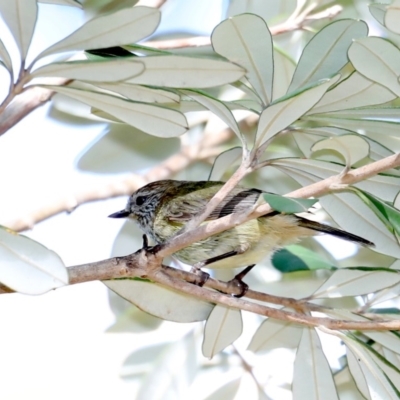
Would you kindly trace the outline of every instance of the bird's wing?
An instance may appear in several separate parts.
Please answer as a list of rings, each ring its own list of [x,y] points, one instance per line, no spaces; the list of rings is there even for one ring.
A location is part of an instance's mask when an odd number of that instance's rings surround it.
[[[183,223],[192,219],[195,215],[199,214],[221,186],[198,190],[178,197],[168,204],[164,214],[168,216],[168,221]],[[247,189],[236,186],[230,193],[217,207],[209,216],[206,220],[214,220],[233,213],[249,212],[253,207],[257,201],[262,191],[257,189]]]

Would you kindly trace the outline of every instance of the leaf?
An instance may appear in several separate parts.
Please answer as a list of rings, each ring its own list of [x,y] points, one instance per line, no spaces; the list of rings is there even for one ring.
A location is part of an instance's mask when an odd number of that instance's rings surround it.
[[[181,322],[192,322],[206,320],[214,306],[203,301],[194,298],[157,285],[152,283],[136,280],[111,280],[102,282],[109,288],[122,297],[134,304],[142,310],[150,314],[168,321]]]
[[[369,37],[354,41],[349,50],[348,54],[351,61],[357,71],[365,76],[369,79],[378,83],[386,87],[400,97],[400,84],[398,80],[400,73],[400,51],[397,47],[387,40],[376,37]]]
[[[111,14],[102,15],[87,22],[80,28],[65,38],[42,52],[37,58],[41,58],[48,55],[58,53],[76,50],[83,50],[112,47],[135,42],[140,40],[152,34],[159,24],[161,15],[158,9],[141,6],[121,9]]]
[[[256,136],[256,147],[259,147],[261,143],[264,143],[291,124],[312,108],[322,97],[329,88],[332,85],[339,79],[339,75],[329,80],[320,81],[317,85],[294,94],[288,97],[285,97],[273,103],[262,112],[259,121]]]
[[[311,39],[304,49],[296,68],[289,88],[288,93],[310,84],[337,73],[344,65],[348,63],[347,51],[353,40],[359,38],[366,36],[368,33],[368,28],[365,22],[348,19],[345,19],[333,22],[322,29]]]
[[[37,5],[36,0],[0,0],[0,13],[4,21],[9,28],[14,38],[20,52],[22,61],[25,61],[32,38],[36,23],[37,17]]]
[[[246,142],[244,137],[240,131],[239,127],[232,113],[228,107],[221,101],[208,95],[205,93],[197,91],[182,90],[181,92],[186,95],[190,97],[194,100],[198,102],[209,110],[223,121],[236,135],[240,140],[243,146],[246,147]]]
[[[236,309],[232,309],[224,306],[216,305],[213,309],[208,318],[205,325],[203,345],[202,346],[202,352],[205,357],[211,358],[215,355],[234,342],[242,334],[243,326],[241,311]]]
[[[303,327],[289,322],[276,320],[269,318],[263,322],[257,330],[252,339],[248,347],[248,350],[256,353],[262,353],[279,348],[295,348],[297,347],[303,331]]]
[[[266,202],[276,211],[281,213],[290,214],[306,212],[319,200],[317,199],[312,199],[292,198],[275,194],[269,193],[263,193],[263,197]]]
[[[33,295],[41,294],[51,290],[68,284],[69,280],[67,271],[60,257],[54,252],[48,249],[39,243],[25,236],[20,235],[13,231],[0,226],[0,282],[17,292]]]
[[[370,294],[386,288],[400,282],[400,274],[396,274],[382,271],[366,271],[347,269],[337,269],[316,291],[312,297],[315,298],[338,298],[348,296],[356,296]]]
[[[287,55],[274,48],[274,65],[273,88],[273,93],[272,98],[274,101],[281,97],[285,95],[288,89],[294,73],[295,69],[295,65],[294,61],[290,59]]]
[[[336,391],[336,387],[334,382],[329,364],[322,350],[320,340],[314,328],[304,328],[296,355],[294,367],[292,390],[294,399],[321,400],[330,400],[339,399]]]
[[[368,331],[364,331],[363,334],[378,343],[394,352],[398,354],[400,354],[400,343],[399,336],[389,331],[390,332]]]
[[[245,71],[240,67],[234,64],[224,61],[203,58],[199,58],[170,55],[163,56],[149,56],[136,58],[145,65],[145,71],[140,75],[129,80],[130,83],[157,86],[177,88],[206,88],[226,84],[238,80],[244,75]]]
[[[0,59],[3,63],[7,70],[12,74],[13,71],[12,66],[12,62],[9,54],[3,42],[0,39]]]
[[[143,72],[145,66],[141,63],[130,60],[118,59],[110,59],[112,60],[90,61],[79,61],[52,63],[39,68],[32,72],[32,77],[61,77],[86,81],[112,82],[125,80]]]
[[[215,51],[229,60],[240,65],[245,68],[247,78],[265,105],[270,104],[272,97],[272,89],[274,68],[273,61],[273,46],[271,34],[264,20],[259,16],[252,14],[243,14],[228,19],[220,23],[214,30],[211,37],[212,44]]]
[[[220,387],[212,393],[203,399],[206,400],[219,400],[223,399],[226,400],[230,399],[234,399],[242,381],[242,376],[240,376],[228,382],[222,381],[223,382],[219,381]]]
[[[156,103],[180,103],[180,96],[177,94],[171,91],[164,90],[157,88],[146,87],[141,85],[136,85],[123,82],[113,83],[102,83],[96,83],[96,87],[98,87],[116,93],[120,94],[127,98],[131,100],[143,102]]]
[[[385,26],[384,17],[385,19],[386,4],[381,4],[377,3],[379,4],[370,4],[368,5],[369,9],[370,12],[373,16],[381,25]]]
[[[210,173],[208,180],[211,181],[215,181],[221,180],[225,172],[231,167],[241,160],[242,155],[243,151],[241,147],[235,147],[225,151],[218,155],[215,160]]]
[[[188,128],[186,119],[183,114],[176,111],[161,107],[144,103],[135,102],[117,97],[91,91],[87,91],[71,87],[55,86],[45,86],[56,91],[67,95],[93,107],[100,109],[124,122],[136,127],[150,134],[165,138],[178,136],[186,132]]]
[[[323,150],[332,150],[341,154],[345,160],[346,164],[348,168],[359,161],[363,159],[369,155],[369,146],[368,142],[361,137],[357,135],[344,135],[333,137],[319,141],[313,145],[312,150],[313,152]]]
[[[283,273],[287,273],[305,270],[332,269],[335,267],[329,263],[325,259],[315,252],[308,249],[302,246],[296,245],[290,245],[275,252],[272,256],[271,261],[274,267]]]
[[[400,19],[400,1],[398,0],[394,0],[391,4],[386,6],[387,11],[386,11],[384,19],[384,25],[391,31],[397,34],[400,34],[399,23],[398,23]]]
[[[68,6],[72,6],[80,8],[82,8],[82,5],[76,0],[39,0],[39,2],[44,3],[55,4]]]
[[[354,72],[350,77],[339,83],[336,87],[329,91],[324,96],[309,113],[310,114],[323,113],[354,108],[385,103],[397,98],[391,91],[378,84],[377,83],[366,78],[357,72]]]
[[[378,217],[386,226],[389,231],[398,235],[400,234],[400,211],[394,207],[388,204],[377,197],[365,191],[359,189],[353,188],[356,194],[362,199],[364,203],[368,205],[370,209],[374,211],[374,212]]]

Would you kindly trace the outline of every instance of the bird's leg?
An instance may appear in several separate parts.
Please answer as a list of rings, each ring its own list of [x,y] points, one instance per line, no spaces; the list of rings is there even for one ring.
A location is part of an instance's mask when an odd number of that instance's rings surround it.
[[[237,292],[238,288],[240,290],[240,294],[233,294],[232,296],[239,298],[244,296],[248,290],[248,285],[242,280],[252,269],[255,265],[255,264],[247,266],[243,271],[242,271],[235,276],[234,278],[227,282],[228,288],[232,288],[232,293],[233,293]]]

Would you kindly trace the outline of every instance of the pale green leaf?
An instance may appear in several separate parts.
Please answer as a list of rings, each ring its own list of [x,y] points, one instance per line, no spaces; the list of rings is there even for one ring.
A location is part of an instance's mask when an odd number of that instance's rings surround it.
[[[225,172],[234,165],[241,161],[243,150],[241,147],[235,147],[228,150],[218,155],[215,160],[210,173],[208,180],[211,181],[216,181],[221,180]]]
[[[84,50],[117,46],[136,42],[152,34],[157,27],[160,21],[160,13],[158,9],[140,6],[137,7],[125,8],[111,14],[102,15],[87,22],[81,27],[70,35],[42,52],[38,57],[43,57],[47,55],[52,54],[76,50]]]
[[[400,18],[400,0],[395,0],[389,5],[387,5],[387,10],[384,19],[384,25],[391,31],[397,34],[400,34],[400,28],[399,24]]]
[[[400,249],[396,240],[392,233],[389,232],[386,227],[368,206],[354,194],[344,192],[338,193],[334,192],[320,198],[319,201],[322,206],[340,226],[343,229],[349,232],[365,238],[372,242],[377,246],[373,250],[392,256],[396,258],[400,258]],[[277,167],[297,181],[303,186],[306,186],[332,176],[340,174],[343,169],[340,165],[314,160],[287,159],[272,161],[272,165]],[[392,201],[398,192],[399,186],[399,178],[378,175],[353,185],[372,193],[377,193],[384,201]]]
[[[82,8],[82,5],[76,0],[39,0],[39,2],[44,3],[55,4],[68,6],[72,6],[80,8]]]
[[[214,30],[211,37],[212,44],[215,51],[225,57],[229,60],[240,65],[245,68],[247,78],[265,105],[270,104],[272,97],[272,89],[274,68],[273,61],[273,47],[272,38],[268,28],[264,20],[259,16],[252,14],[243,14],[228,19],[219,24]]]
[[[362,107],[389,102],[397,97],[391,92],[391,91],[380,85],[366,78],[357,72],[354,72],[349,78],[339,83],[336,87],[329,91],[324,96],[309,113],[310,114],[331,112],[334,111],[359,107]]]
[[[400,49],[384,38],[370,37],[354,41],[348,52],[350,60],[358,72],[370,79],[386,87],[398,96],[400,95],[400,84],[398,79],[400,74]]]
[[[162,319],[177,322],[192,322],[205,320],[209,315],[213,307],[212,305],[188,295],[177,292],[152,283],[135,280],[112,280],[104,282],[109,288],[122,297],[134,304],[142,310]]]
[[[289,93],[299,88],[327,77],[331,76],[339,71],[344,65],[348,63],[347,51],[349,47],[354,39],[366,36],[368,33],[368,28],[365,22],[348,19],[332,22],[321,30],[312,38],[304,49],[293,76],[288,92]]]
[[[186,119],[183,114],[173,110],[157,106],[144,103],[134,102],[113,96],[69,87],[55,86],[46,86],[58,92],[65,94],[93,107],[100,109],[122,121],[138,128],[150,134],[166,138],[178,136],[186,132],[188,128]]]
[[[364,331],[363,334],[378,343],[394,352],[398,354],[400,354],[400,342],[399,337],[392,332],[374,331]],[[395,282],[393,282],[394,286]]]
[[[394,273],[379,271],[367,271],[347,269],[339,269],[334,272],[316,291],[313,295],[313,298],[338,298],[348,296],[358,296],[373,293],[400,282],[400,275]]]
[[[256,136],[256,147],[267,141],[282,130],[286,128],[308,111],[318,102],[329,88],[332,85],[339,79],[339,75],[329,80],[321,81],[315,86],[287,98],[284,98],[272,104],[263,111],[259,120]]]
[[[3,42],[0,39],[0,59],[9,72],[11,73],[13,72],[12,67],[12,62],[9,54]]]
[[[271,193],[263,193],[263,197],[266,202],[275,210],[281,213],[288,214],[307,212],[319,199],[314,199],[292,198],[283,196]]]
[[[276,320],[269,318],[260,325],[253,337],[247,349],[256,353],[262,353],[279,348],[295,348],[297,347],[301,337],[303,329],[301,326],[285,321]]]
[[[25,236],[20,235],[13,231],[0,227],[0,282],[15,291],[26,294],[35,295],[44,293],[48,291],[68,284],[68,273],[61,258],[54,252],[48,249],[39,243]]]
[[[206,88],[229,83],[238,80],[244,75],[245,71],[240,67],[229,62],[203,58],[189,57],[170,55],[164,56],[152,56],[142,57],[135,59],[145,64],[145,70],[141,75],[129,80],[129,83],[178,88]]]
[[[32,72],[32,77],[61,77],[86,81],[109,82],[122,81],[135,76],[143,72],[144,66],[142,63],[130,60],[122,59],[109,59],[111,60],[91,61],[79,61],[52,63],[39,68]]]
[[[219,400],[223,399],[226,400],[230,399],[234,399],[238,390],[242,380],[242,376],[240,376],[228,382],[224,380],[219,381],[219,385],[221,386],[212,393],[203,399],[206,400]]]
[[[368,4],[370,12],[373,16],[381,25],[385,26],[385,21],[384,23],[386,8],[387,4],[382,4],[377,3],[373,4]]]
[[[320,340],[314,328],[304,328],[296,355],[294,366],[292,390],[294,399],[321,400],[333,400],[338,399],[335,385],[329,364],[322,350]]]
[[[246,146],[246,142],[244,137],[240,131],[239,127],[232,113],[228,107],[221,101],[206,94],[197,91],[193,91],[183,90],[182,93],[190,97],[194,100],[198,102],[209,110],[223,121],[237,136],[241,141],[244,148]]]
[[[353,135],[347,135],[337,136],[326,139],[319,141],[313,145],[312,150],[313,152],[318,151],[328,150],[332,150],[341,154],[346,162],[346,166],[349,167],[361,160],[369,155],[369,146],[368,142],[361,137],[355,134]]]
[[[98,11],[99,14],[113,13],[114,12],[124,8],[130,8],[137,4],[139,0],[107,0],[107,1],[104,6],[101,7]]]
[[[393,399],[398,399],[396,392],[393,388],[386,375],[376,363],[372,355],[363,345],[343,334],[337,331],[335,335],[340,337],[347,347],[347,354],[348,364],[351,372],[361,393],[368,398],[375,399],[383,399],[388,400]]]
[[[273,93],[272,98],[274,101],[281,97],[285,95],[289,87],[291,81],[293,77],[293,74],[295,69],[295,65],[294,61],[290,59],[287,55],[282,53],[278,50],[274,48],[274,65],[273,88]]]
[[[400,397],[400,391],[399,393],[400,383],[400,370],[398,364],[399,364],[398,355],[397,356],[392,352],[391,352],[382,346],[379,350],[379,346],[374,345],[374,349],[375,347],[380,351],[376,353],[372,352],[371,353],[373,359],[377,365],[386,375],[398,392],[397,393],[398,397]],[[397,342],[399,339],[397,336]],[[387,358],[390,357],[390,360]],[[391,332],[387,332],[388,334]]]
[[[113,83],[105,83],[96,83],[96,87],[97,87],[116,93],[120,94],[127,98],[131,100],[143,102],[156,103],[179,103],[180,99],[179,95],[171,91],[164,90],[157,88],[153,88],[140,85],[136,85],[123,82]]]
[[[224,306],[216,305],[209,316],[205,324],[204,337],[202,348],[203,355],[206,357],[211,358],[215,355],[234,342],[242,334],[243,326],[241,311],[236,309],[232,309]]]
[[[159,355],[152,367],[151,371],[140,381],[141,385],[138,393],[134,396],[135,400],[161,400],[184,399],[189,391],[189,388],[195,377],[199,367],[197,352],[193,350],[198,346],[192,331],[186,337],[175,340],[163,351]]]
[[[22,60],[25,61],[32,38],[35,27],[37,16],[37,5],[36,0],[0,0],[0,13],[4,21],[9,28],[19,49]]]

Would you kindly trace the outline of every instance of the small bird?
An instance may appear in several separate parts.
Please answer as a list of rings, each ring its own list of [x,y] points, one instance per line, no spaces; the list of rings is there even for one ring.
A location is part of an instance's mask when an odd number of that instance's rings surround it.
[[[298,242],[301,238],[315,235],[322,232],[366,246],[374,246],[371,242],[358,236],[330,226],[318,223],[296,215],[288,215],[272,212],[192,244],[174,254],[177,259],[193,266],[192,272],[199,271],[201,267],[214,268],[227,268],[248,267],[246,273],[266,256],[287,245]],[[171,238],[204,209],[206,205],[222,186],[225,182],[211,181],[192,181],[162,180],[148,184],[134,192],[130,197],[124,210],[108,215],[113,218],[132,218],[146,234],[150,236],[158,245]],[[264,191],[257,189],[249,189],[237,185],[207,218],[202,224],[235,213],[248,213],[257,205],[265,203],[261,195]]]

